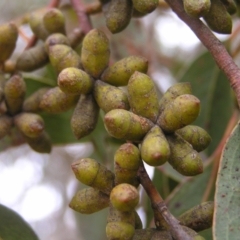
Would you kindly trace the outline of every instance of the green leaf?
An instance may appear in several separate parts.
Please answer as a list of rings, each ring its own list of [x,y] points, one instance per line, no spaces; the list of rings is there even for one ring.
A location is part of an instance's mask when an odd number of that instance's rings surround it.
[[[193,94],[199,98],[201,102],[201,111],[199,116],[194,124],[198,125],[202,127],[209,133],[212,138],[212,142],[208,148],[208,154],[211,154],[219,143],[224,133],[225,129],[233,111],[234,103],[232,97],[231,89],[228,81],[226,77],[223,73],[217,66],[210,53],[206,52],[196,59],[191,65],[180,79],[180,82],[190,82],[193,90]]]
[[[220,163],[216,186],[215,203],[214,222],[213,224],[214,240],[238,240],[240,235],[240,160],[240,128],[239,122],[232,132],[231,135],[226,144],[221,158]]]
[[[179,184],[180,185],[176,187],[179,189],[175,193],[175,194],[171,196],[171,198],[167,200],[169,209],[172,214],[177,217],[186,211],[195,206],[201,203],[201,200],[205,191],[211,172],[212,167],[211,165],[206,168],[205,168],[203,173],[195,177],[191,178],[184,182]]]
[[[191,208],[201,203],[202,202],[202,198],[207,186],[209,177],[210,177],[212,168],[212,165],[210,165],[205,168],[203,173],[186,181],[186,180],[181,183],[175,188],[179,189],[172,195],[170,195],[170,198],[166,200],[169,209],[172,214],[177,217],[179,216]],[[198,233],[202,236],[207,240],[211,240],[212,238],[212,229],[208,229]],[[214,188],[213,190],[209,200],[213,200],[213,196]]]
[[[0,239],[3,240],[38,240],[37,236],[28,224],[22,217],[12,210],[0,204]]]
[[[71,118],[73,111],[73,109],[72,109],[68,111],[60,114],[51,114],[43,113],[39,114],[43,117],[45,124],[45,128],[49,135],[53,144],[64,144],[78,142],[83,142],[78,140],[77,140],[72,131],[70,123]]]

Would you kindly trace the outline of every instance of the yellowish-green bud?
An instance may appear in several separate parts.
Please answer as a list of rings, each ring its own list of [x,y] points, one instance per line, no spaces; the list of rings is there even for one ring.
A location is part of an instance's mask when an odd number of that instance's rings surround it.
[[[91,214],[99,211],[109,206],[109,196],[98,190],[93,188],[85,188],[87,189],[83,189],[77,192],[69,204],[69,207],[76,211],[81,213],[84,214]]]
[[[81,95],[79,100],[74,110],[71,120],[71,127],[73,132],[77,139],[80,139],[90,134],[95,128],[98,120],[99,108],[95,100],[91,94],[89,95]]]
[[[142,142],[141,149],[141,156],[144,161],[151,166],[158,166],[163,164],[169,159],[170,153],[170,148],[167,140],[164,134],[159,126],[155,125],[147,134],[143,140]]]
[[[28,49],[22,52],[22,53],[18,58],[16,64],[16,68],[21,71],[25,71],[27,72],[35,70],[42,67],[46,64],[48,63],[48,56],[44,46],[44,44],[40,44],[36,46]]]
[[[143,73],[135,71],[133,75],[130,78],[128,84],[128,91],[129,95],[128,96],[130,105],[133,113],[137,114],[146,118],[147,118],[153,122],[157,120],[159,110],[159,106],[157,92],[153,81],[150,77]]]
[[[200,110],[200,100],[196,97],[192,95],[188,94],[184,94],[186,95],[181,95],[167,105],[163,111],[160,115],[157,121],[157,124],[161,127],[163,131],[170,133],[176,131],[176,130],[186,126],[186,125],[190,124],[198,117]]]
[[[139,194],[137,190],[134,186],[131,185],[126,183],[122,183],[114,187],[111,192],[110,197],[111,205],[112,203],[113,207],[120,211],[126,212],[133,211],[137,205],[139,201]]]
[[[114,109],[122,109],[129,110],[130,106],[129,106],[127,94],[122,90],[119,88],[110,85],[99,80],[98,79],[95,83],[94,87],[94,91],[93,93],[96,101],[101,109],[106,113]]]
[[[129,56],[118,61],[104,71],[101,77],[101,80],[112,85],[117,86],[123,86],[127,85],[130,78],[132,74],[136,71],[144,73],[147,73],[148,67],[148,61],[146,58],[138,56]]]
[[[204,202],[190,209],[181,215],[178,219],[180,222],[180,224],[188,227],[198,232],[212,227],[213,215],[214,207],[214,203],[211,201],[207,202]]]
[[[62,91],[59,87],[56,87],[49,90],[43,95],[41,100],[40,103],[40,109],[46,112],[56,114],[64,112],[72,108],[77,102],[79,98],[79,95],[73,94],[67,94]]]
[[[16,26],[12,23],[5,23],[7,24],[0,25],[0,63],[2,63],[9,58],[12,54],[15,48],[17,39],[18,37],[18,30]]]
[[[194,149],[199,152],[202,151],[207,148],[211,141],[211,138],[209,134],[202,128],[198,126],[192,125],[187,125],[187,126],[176,131],[177,135],[178,134],[184,139],[192,145],[193,149]]]
[[[33,113],[20,113],[14,117],[14,123],[21,132],[28,137],[33,138],[35,138],[41,135],[44,130],[44,121],[41,116],[38,115]]]
[[[93,29],[87,34],[83,40],[82,46],[81,59],[84,70],[88,73],[95,78],[98,78],[108,65],[110,53],[109,45],[109,41],[105,34],[101,31],[97,29]]]
[[[151,128],[154,124],[149,120],[145,118],[139,116],[131,112],[121,109],[114,109],[107,113],[104,118],[105,127],[109,134],[114,137],[118,139],[122,139],[135,141],[139,141],[143,139],[143,138],[146,134]]]
[[[127,27],[131,19],[133,7],[132,9],[132,2],[128,0],[113,0],[115,1],[110,1],[108,8],[105,15],[106,17],[106,25],[108,28],[112,33],[116,33],[120,32]]]
[[[185,176],[194,176],[203,172],[203,163],[201,158],[197,151],[194,150],[191,145],[182,138],[175,134],[174,134],[166,136],[169,143],[171,152],[168,162],[171,164],[174,169],[180,173]]]
[[[8,112],[12,115],[14,115],[20,112],[22,108],[22,106],[24,99],[26,91],[26,86],[25,82],[21,76],[19,75],[14,75],[5,83],[4,90],[4,94],[5,100],[7,107]]]
[[[70,47],[66,45],[62,44],[57,44],[55,45],[49,46],[49,51],[48,49],[50,62],[51,64],[57,72],[58,73],[59,73],[64,69],[69,67],[73,67],[77,68],[81,67],[81,60],[79,55]]]
[[[73,171],[75,175],[78,180],[85,184],[101,191],[109,195],[113,187],[114,181],[114,174],[103,165],[99,163],[93,159],[88,158],[84,158],[74,162],[71,166]]]
[[[44,26],[49,33],[65,33],[65,19],[63,13],[59,10],[55,8],[51,8],[44,14],[43,18],[43,22]]]
[[[205,20],[207,24],[210,28],[212,30],[215,32],[225,34],[230,34],[232,31],[232,20],[231,16],[227,11],[227,10],[221,1],[222,0],[211,0],[211,5],[210,9],[206,15],[204,16],[204,20]]]
[[[72,67],[68,67],[68,68],[63,69],[58,76],[58,85],[63,92],[71,94],[86,94],[90,93],[93,89],[94,82],[92,78],[85,72],[80,69]]]

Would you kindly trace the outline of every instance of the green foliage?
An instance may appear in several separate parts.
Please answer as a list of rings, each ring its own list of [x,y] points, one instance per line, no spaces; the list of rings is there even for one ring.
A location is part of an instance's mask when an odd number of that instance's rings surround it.
[[[32,229],[24,219],[14,211],[0,204],[0,239],[3,240],[17,240],[15,239],[22,240],[39,240],[38,238]]]
[[[239,122],[232,132],[225,146],[221,160],[216,185],[217,190],[215,196],[215,214],[214,212],[215,221],[213,225],[213,235],[215,240],[227,239],[236,240],[239,238],[240,231],[239,226],[239,216],[240,208],[239,204],[240,200],[240,190],[239,186],[240,170],[240,162],[239,164],[240,153],[239,149],[240,133]]]

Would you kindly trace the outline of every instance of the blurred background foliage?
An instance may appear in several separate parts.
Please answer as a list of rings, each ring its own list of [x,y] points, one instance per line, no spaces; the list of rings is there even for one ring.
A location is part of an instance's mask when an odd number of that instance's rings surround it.
[[[148,172],[152,177],[155,185],[167,203],[171,212],[176,216],[205,200],[213,200],[214,194],[214,169],[216,169],[213,159],[218,161],[221,156],[214,153],[222,139],[225,131],[236,107],[234,96],[225,75],[220,71],[211,57],[188,27],[176,17],[163,1],[157,10],[145,17],[132,20],[129,26],[120,33],[113,35],[107,30],[102,13],[91,16],[94,28],[100,28],[106,33],[111,43],[111,63],[130,55],[140,55],[146,57],[149,61],[149,74],[155,82],[161,96],[169,86],[179,81],[191,82],[194,94],[201,100],[201,113],[195,123],[206,129],[211,135],[213,140],[210,146],[202,154],[205,164],[204,173],[194,178],[184,177],[167,165],[156,168],[148,167]],[[113,139],[106,133],[101,118],[94,132],[89,136],[80,141],[76,140],[71,131],[70,120],[72,110],[63,114],[55,115],[43,114],[47,130],[50,134],[54,147],[51,154],[38,154],[33,151],[19,139],[9,136],[0,141],[0,203],[17,211],[32,227],[40,239],[57,240],[89,240],[96,239],[105,240],[106,209],[92,216],[84,216],[73,212],[68,206],[70,200],[77,190],[83,187],[75,178],[71,170],[71,163],[78,158],[90,156],[112,168],[114,151],[120,146],[121,142]],[[12,20],[16,21],[26,14],[44,7],[48,4],[47,0],[32,0],[12,1],[0,0],[0,24]],[[27,85],[28,95],[40,87],[48,85],[52,86],[56,85],[56,75],[50,65],[37,71],[24,75]],[[149,200],[143,192],[138,210],[145,226],[153,226],[153,219]],[[239,62],[237,50],[239,43],[238,35],[239,23],[234,21],[235,37],[217,35],[226,45],[234,55],[235,61]],[[76,14],[70,9],[68,0],[63,0],[61,5],[67,17],[68,32],[78,25]],[[24,39],[20,38],[13,59],[24,49]],[[28,37],[32,34],[27,26],[21,26],[22,30]],[[202,233],[208,240],[212,239],[211,230]],[[84,0],[86,4],[94,1]]]

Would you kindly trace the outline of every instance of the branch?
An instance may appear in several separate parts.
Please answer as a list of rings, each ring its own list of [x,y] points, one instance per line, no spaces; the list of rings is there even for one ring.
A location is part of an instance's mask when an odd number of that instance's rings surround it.
[[[198,19],[190,17],[185,13],[183,5],[182,0],[164,0],[169,4],[173,11],[177,14],[179,18],[187,24],[196,35],[199,39],[212,55],[218,66],[226,75],[236,95],[239,108],[240,106],[240,70],[231,57],[224,46],[214,35],[209,29],[208,27],[204,25],[202,21]]]
[[[177,219],[171,214],[162,198],[159,194],[148,175],[144,166],[143,162],[138,171],[138,177],[141,184],[145,190],[151,201],[152,206],[154,213],[154,218],[157,229],[161,229],[166,228],[170,231],[174,239],[179,240],[192,240],[192,238],[185,232]]]
[[[71,0],[71,3],[76,12],[78,17],[79,25],[84,34],[86,34],[92,29],[92,25],[89,18],[88,13],[87,15],[86,10],[81,0]]]

